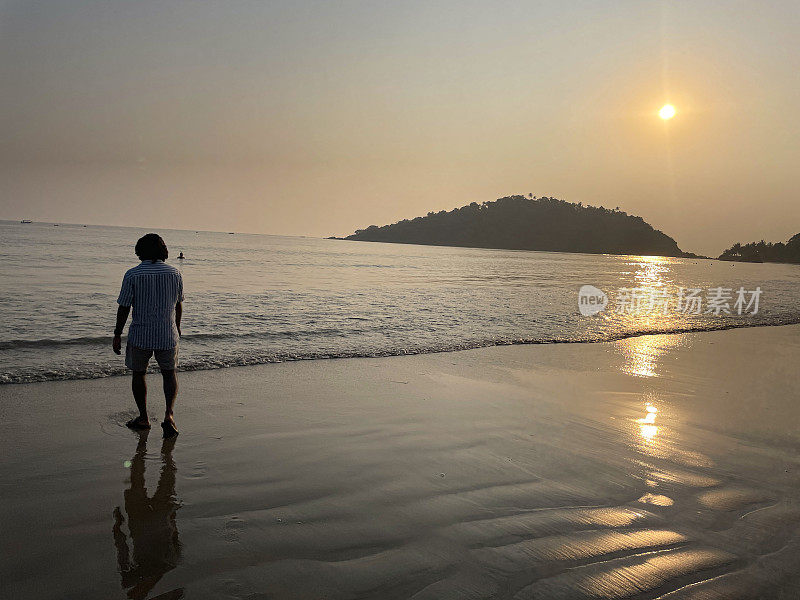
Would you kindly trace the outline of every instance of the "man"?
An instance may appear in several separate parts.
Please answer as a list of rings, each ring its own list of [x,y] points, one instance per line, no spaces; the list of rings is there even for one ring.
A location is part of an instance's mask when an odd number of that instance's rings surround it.
[[[178,388],[176,373],[178,346],[182,313],[183,290],[182,277],[178,270],[164,262],[168,257],[168,250],[162,238],[153,232],[138,239],[134,251],[142,262],[125,273],[117,302],[119,306],[112,347],[116,354],[121,354],[121,335],[132,306],[133,316],[128,335],[125,358],[125,364],[132,372],[132,391],[140,415],[125,424],[132,429],[150,429],[146,403],[147,392],[145,375],[149,360],[154,355],[161,370],[166,404],[165,416],[162,425],[165,437],[172,437],[178,434],[173,415],[173,407]]]

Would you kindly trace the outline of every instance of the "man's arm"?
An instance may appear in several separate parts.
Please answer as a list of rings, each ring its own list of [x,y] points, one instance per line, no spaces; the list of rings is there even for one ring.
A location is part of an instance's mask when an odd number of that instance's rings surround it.
[[[117,313],[116,325],[114,331],[114,336],[112,344],[113,351],[117,354],[121,354],[121,335],[130,312],[130,306],[125,306],[119,305]]]
[[[175,311],[175,322],[180,337],[181,335],[181,329],[182,307],[182,302],[176,302]]]
[[[117,313],[117,318],[112,345],[113,351],[117,354],[121,354],[121,335],[130,312],[130,308],[133,303],[134,297],[134,284],[131,276],[129,276],[130,271],[128,271],[123,278],[121,289],[117,302],[119,306]]]

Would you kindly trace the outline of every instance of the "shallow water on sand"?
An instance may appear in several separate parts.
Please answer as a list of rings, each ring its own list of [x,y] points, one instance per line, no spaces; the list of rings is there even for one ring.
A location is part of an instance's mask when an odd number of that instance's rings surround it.
[[[0,570],[0,590],[15,598],[50,598],[409,599],[791,599],[800,593],[800,475],[796,363],[800,356],[798,326],[635,338],[608,344],[521,346],[422,356],[296,363],[184,374],[178,417],[182,432],[172,448],[151,432],[147,441],[124,429],[114,390],[124,391],[124,379],[4,387],[8,399],[1,413],[8,429],[0,450],[20,457],[24,471],[7,461],[1,470],[0,513],[11,553]],[[52,398],[67,399],[76,410],[59,415]]]
[[[186,295],[180,356],[181,368],[191,370],[302,359],[422,353],[499,344],[617,339],[647,331],[675,331],[800,322],[800,272],[795,265],[746,264],[684,259],[628,256],[605,256],[384,244],[290,237],[185,231],[162,231],[176,265],[183,273]],[[122,358],[111,354],[109,337],[114,325],[115,303],[123,273],[137,262],[132,249],[137,238],[147,231],[128,228],[5,222],[0,225],[0,383],[99,377],[124,372]],[[577,290],[584,284],[594,285],[612,296],[621,287],[663,291],[675,304],[679,287],[763,290],[756,316],[669,313],[623,314],[609,308],[600,315],[584,317],[577,311]],[[187,259],[174,259],[182,251]]]

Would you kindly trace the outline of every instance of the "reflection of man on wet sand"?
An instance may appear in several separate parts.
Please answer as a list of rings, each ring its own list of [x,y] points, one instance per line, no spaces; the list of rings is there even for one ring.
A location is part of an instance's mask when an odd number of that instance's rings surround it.
[[[125,519],[119,507],[114,510],[115,522],[113,532],[121,578],[122,587],[128,590],[128,597],[135,600],[144,599],[164,574],[176,567],[180,559],[180,546],[176,521],[176,512],[179,506],[175,493],[176,467],[172,457],[175,437],[164,439],[161,450],[162,467],[157,487],[152,497],[148,497],[145,485],[145,460],[148,431],[142,431],[140,436],[136,451],[130,466],[130,488],[124,491],[125,505],[132,548],[132,560],[127,538],[122,529]],[[175,589],[157,597],[164,600],[172,600],[183,597],[183,589]]]

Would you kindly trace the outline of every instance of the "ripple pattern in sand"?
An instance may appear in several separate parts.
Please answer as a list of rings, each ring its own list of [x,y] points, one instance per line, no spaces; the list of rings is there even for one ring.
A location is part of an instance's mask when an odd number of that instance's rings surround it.
[[[519,432],[502,432],[507,438],[528,443],[533,460],[513,459],[483,441],[469,442],[448,432],[419,441],[412,429],[401,424],[390,430],[372,429],[332,443],[328,463],[345,465],[356,456],[361,469],[346,468],[338,480],[335,474],[299,482],[290,473],[238,484],[247,503],[234,514],[215,512],[214,506],[229,507],[231,500],[216,502],[204,517],[205,524],[223,531],[208,554],[225,557],[215,564],[195,565],[197,579],[213,587],[223,571],[225,580],[240,582],[240,598],[363,598],[431,600],[495,599],[719,600],[723,599],[794,598],[791,583],[771,575],[788,572],[800,553],[796,543],[800,508],[783,489],[757,485],[718,466],[718,457],[697,450],[691,440],[663,437],[620,453],[606,452],[601,444],[616,442],[606,431],[587,441],[574,439],[572,465],[581,460],[581,468],[563,469],[563,456],[548,462],[550,442],[545,432],[534,440]],[[447,472],[429,466],[431,456],[449,467]],[[378,466],[395,463],[402,469],[386,474]],[[495,432],[488,429],[484,437],[472,431],[472,440],[488,440]],[[426,465],[422,472],[409,466]]]

